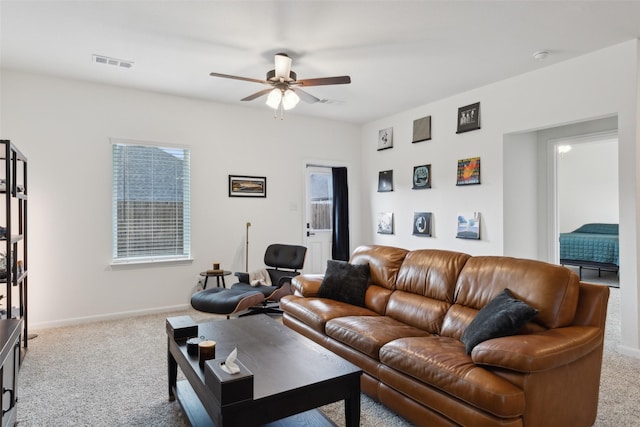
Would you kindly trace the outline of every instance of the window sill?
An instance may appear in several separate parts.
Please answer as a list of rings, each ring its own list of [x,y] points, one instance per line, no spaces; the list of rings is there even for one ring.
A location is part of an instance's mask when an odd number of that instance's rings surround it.
[[[162,264],[189,264],[193,262],[193,258],[149,258],[145,259],[117,260],[112,260],[110,264],[110,268],[121,268],[141,266],[148,266]]]

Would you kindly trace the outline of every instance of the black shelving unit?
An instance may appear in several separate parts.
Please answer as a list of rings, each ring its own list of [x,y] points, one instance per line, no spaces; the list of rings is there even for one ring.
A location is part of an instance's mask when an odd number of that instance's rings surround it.
[[[2,308],[0,319],[22,319],[21,348],[26,351],[28,340],[27,305],[28,275],[27,236],[27,203],[28,199],[27,180],[27,158],[8,140],[0,140],[0,146],[4,169],[0,179],[4,179],[4,185],[0,184],[0,195],[4,196],[6,209],[4,221],[5,234],[0,236],[0,247],[6,257],[6,272],[5,277],[0,279],[0,293],[3,297],[0,301]]]

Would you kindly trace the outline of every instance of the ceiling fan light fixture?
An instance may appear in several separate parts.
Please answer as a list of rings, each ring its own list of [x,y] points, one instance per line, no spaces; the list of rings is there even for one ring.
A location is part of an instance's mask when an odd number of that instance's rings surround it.
[[[283,97],[282,98],[282,103],[284,110],[289,110],[295,107],[298,103],[300,99],[298,95],[292,90],[291,89],[287,89],[284,93]]]
[[[282,91],[278,88],[274,88],[269,94],[266,101],[266,105],[274,109],[278,108],[283,97],[282,95]]]
[[[278,79],[282,78],[286,81],[289,81],[292,59],[287,55],[283,53],[275,54],[275,77]]]

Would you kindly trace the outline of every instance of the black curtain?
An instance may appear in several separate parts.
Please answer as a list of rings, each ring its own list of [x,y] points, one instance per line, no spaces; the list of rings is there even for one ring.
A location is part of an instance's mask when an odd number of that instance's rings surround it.
[[[336,167],[332,169],[333,191],[333,215],[332,224],[333,228],[332,243],[332,259],[348,261],[350,256],[349,227],[348,192],[347,181],[347,167]]]

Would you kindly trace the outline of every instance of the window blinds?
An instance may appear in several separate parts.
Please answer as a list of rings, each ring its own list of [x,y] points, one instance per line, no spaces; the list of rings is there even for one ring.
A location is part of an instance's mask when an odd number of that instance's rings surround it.
[[[190,258],[190,153],[188,149],[141,145],[114,142],[112,146],[113,164],[113,262],[138,262],[183,259]]]

